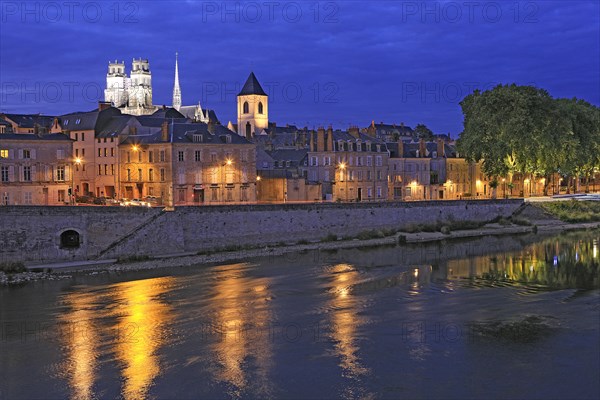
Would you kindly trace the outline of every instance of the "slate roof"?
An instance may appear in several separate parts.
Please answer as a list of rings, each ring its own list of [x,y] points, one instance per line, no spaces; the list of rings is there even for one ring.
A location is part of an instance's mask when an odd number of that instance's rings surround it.
[[[253,95],[251,94],[267,96],[257,79],[254,73],[252,71],[243,87],[238,96],[247,95]]]
[[[0,140],[24,140],[33,141],[37,140],[50,141],[74,141],[67,136],[61,133],[49,134],[38,135],[32,134],[24,134],[8,133],[0,134]]]
[[[110,137],[116,137],[128,126],[135,126],[136,117],[129,115],[122,115],[113,117],[97,132],[95,136],[99,138]]]
[[[118,108],[110,107],[101,111],[96,109],[88,112],[79,112],[71,113],[60,116],[62,129],[66,131],[83,130],[93,130],[97,132],[101,131],[105,124],[109,122],[113,116],[122,115],[121,111]]]
[[[417,151],[420,147],[419,142],[411,141],[403,141],[403,153],[401,156],[399,153],[399,147],[397,142],[387,143],[388,150],[390,151],[390,158],[416,158]],[[447,158],[456,158],[456,150],[454,146],[444,143],[445,149],[445,154]],[[437,152],[437,142],[426,142],[426,148],[428,153],[426,157],[432,157],[434,151]]]
[[[363,133],[359,133],[359,137],[357,138],[353,136],[353,135],[346,131],[337,130],[333,132],[333,142],[334,146],[337,151],[347,151],[345,150],[338,150],[338,144],[340,140],[346,143],[350,141],[355,147],[358,139],[362,140],[361,141],[361,150],[366,152],[366,142],[369,142],[373,145],[381,144],[381,152],[387,151],[386,143],[382,140]],[[375,147],[373,147],[371,151],[375,151]]]
[[[290,161],[294,162],[298,164],[306,157],[308,153],[308,149],[300,149],[296,150],[288,149],[283,149],[279,150],[270,151],[266,152],[275,160],[280,161]]]
[[[169,141],[173,143],[194,143],[194,134],[203,134],[201,144],[227,144],[250,145],[249,141],[221,125],[214,125],[214,133],[208,132],[208,125],[204,123],[191,123],[169,123]],[[149,133],[141,133],[128,136],[123,143],[148,144],[162,142],[162,135],[159,129]],[[230,143],[227,142],[227,136],[230,136]]]
[[[176,109],[168,107],[169,108],[163,108],[159,109],[152,114],[151,115],[152,117],[161,118],[166,118],[170,119],[173,118],[177,119],[182,118],[186,118],[183,114],[176,110]]]
[[[10,114],[2,113],[4,116],[12,121],[22,128],[34,128],[35,124],[37,124],[44,127],[51,128],[55,117],[53,116],[45,116],[38,114]]]

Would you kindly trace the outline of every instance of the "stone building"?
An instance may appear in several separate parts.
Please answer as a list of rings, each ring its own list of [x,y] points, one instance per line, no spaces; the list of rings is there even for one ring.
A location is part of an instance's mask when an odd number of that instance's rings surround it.
[[[69,189],[72,184],[72,151],[73,143],[68,136],[61,134],[31,134],[5,133],[0,135],[0,205],[64,205],[70,203]]]
[[[237,97],[237,133],[249,140],[253,138],[269,127],[268,106],[268,96],[264,91],[253,72],[252,71]]]
[[[40,114],[14,114],[0,113],[0,121],[4,121],[12,127],[11,131],[14,133],[23,134],[34,134],[61,133],[60,121],[54,116],[44,116]],[[6,131],[7,130],[0,127],[0,133],[3,133],[2,130]]]
[[[322,184],[322,195],[324,200],[342,201],[385,201],[388,197],[388,168],[389,154],[385,142],[372,136],[360,132],[357,127],[352,127],[347,131],[334,130],[330,127],[326,132],[324,128],[319,128],[316,133],[310,133],[309,140],[308,164],[307,169],[309,182]]]
[[[254,145],[242,137],[220,125],[197,123],[171,123],[164,119],[159,131],[146,134],[131,134],[121,143],[119,151],[121,162],[121,188],[126,198],[145,198],[149,196],[157,197],[162,204],[171,205],[192,205],[250,203],[256,202],[256,153]]]

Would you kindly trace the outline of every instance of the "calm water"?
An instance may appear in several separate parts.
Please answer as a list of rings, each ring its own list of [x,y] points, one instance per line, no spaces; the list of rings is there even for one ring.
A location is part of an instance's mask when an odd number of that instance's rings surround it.
[[[243,263],[196,268],[82,276],[59,282],[41,282],[20,288],[0,289],[0,398],[126,398],[456,398],[598,398],[600,394],[600,318],[599,287],[600,233],[596,231],[551,237],[485,238],[458,243],[292,254],[281,258],[267,257]],[[482,335],[473,326],[496,326],[526,319],[536,315],[542,323],[540,333],[528,338]]]

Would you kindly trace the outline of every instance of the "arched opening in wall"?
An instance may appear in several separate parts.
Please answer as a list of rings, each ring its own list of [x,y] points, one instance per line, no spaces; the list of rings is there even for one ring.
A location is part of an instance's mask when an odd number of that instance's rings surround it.
[[[80,235],[77,231],[73,230],[68,230],[61,233],[60,238],[60,248],[75,249],[80,247]]]
[[[249,106],[248,102],[244,102],[243,107],[243,112],[244,114],[248,114],[249,112]]]
[[[262,102],[259,102],[258,107],[258,112],[259,114],[263,114],[263,106]]]
[[[247,122],[246,127],[246,137],[247,139],[251,139],[252,137],[252,127],[250,123],[251,122]]]

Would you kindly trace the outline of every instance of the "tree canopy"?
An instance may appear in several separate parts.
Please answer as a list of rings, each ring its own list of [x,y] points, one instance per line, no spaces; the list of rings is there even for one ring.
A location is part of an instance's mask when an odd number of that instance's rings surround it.
[[[546,176],[556,173],[578,176],[591,173],[594,169],[600,167],[600,108],[582,100],[575,99],[554,99],[547,91],[531,86],[520,86],[513,85],[498,85],[494,89],[482,92],[477,90],[463,99],[460,104],[464,115],[464,129],[458,140],[458,150],[469,161],[482,161],[483,172],[492,177],[505,176],[516,172]]]

